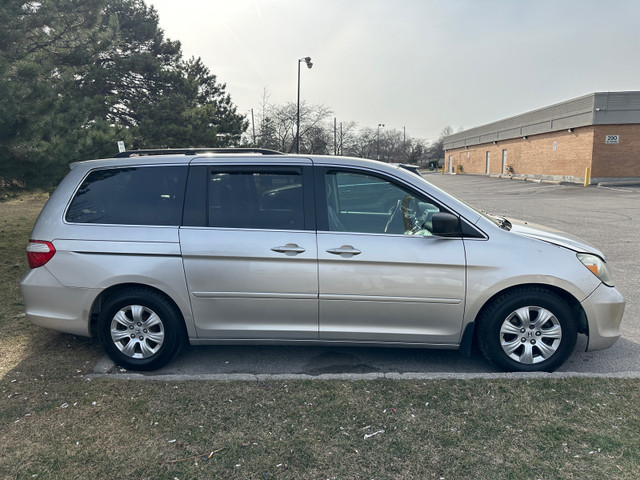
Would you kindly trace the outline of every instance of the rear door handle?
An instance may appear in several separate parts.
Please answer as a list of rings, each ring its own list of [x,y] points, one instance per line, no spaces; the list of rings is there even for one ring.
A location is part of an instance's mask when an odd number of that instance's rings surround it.
[[[300,247],[296,244],[292,243],[288,243],[287,245],[281,246],[271,248],[271,250],[278,253],[293,254],[297,254],[302,253],[306,251],[304,248]]]
[[[361,251],[349,245],[343,245],[342,247],[325,250],[329,253],[337,255],[349,256],[350,255],[358,255],[362,253]]]

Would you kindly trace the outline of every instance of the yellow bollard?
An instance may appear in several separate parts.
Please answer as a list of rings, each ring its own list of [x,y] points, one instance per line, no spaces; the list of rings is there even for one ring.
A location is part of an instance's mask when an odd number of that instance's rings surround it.
[[[442,175],[446,174],[445,173],[445,165],[443,165],[442,168]]]
[[[590,167],[586,167],[585,173],[584,186],[586,187],[590,185]]]

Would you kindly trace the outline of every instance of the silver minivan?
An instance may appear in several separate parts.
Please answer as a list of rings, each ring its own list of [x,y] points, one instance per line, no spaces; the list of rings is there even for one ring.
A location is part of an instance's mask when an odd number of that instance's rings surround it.
[[[124,152],[113,158],[76,163],[54,192],[36,222],[27,249],[31,269],[21,283],[28,318],[38,325],[77,335],[96,336],[114,362],[128,369],[151,370],[169,363],[183,344],[316,344],[421,347],[460,350],[467,355],[476,342],[487,359],[502,369],[516,371],[555,370],[572,354],[578,333],[588,335],[588,351],[609,348],[619,337],[625,302],[614,286],[602,252],[581,240],[560,232],[482,213],[428,183],[424,178],[399,166],[355,158],[284,154],[266,150],[183,149]]]

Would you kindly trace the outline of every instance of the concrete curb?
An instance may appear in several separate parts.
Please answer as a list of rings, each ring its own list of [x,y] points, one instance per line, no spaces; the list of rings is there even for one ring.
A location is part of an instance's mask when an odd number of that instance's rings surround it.
[[[604,182],[601,182],[597,183],[597,186],[602,187],[612,187],[633,186],[640,186],[640,181],[622,181],[618,182],[614,181],[608,181]]]
[[[526,176],[513,175],[503,174],[490,174],[489,177],[498,179],[511,180],[521,181],[533,183],[546,184],[557,185],[578,186],[582,186],[577,183],[560,180],[545,179],[537,178]]]
[[[522,181],[526,182],[544,184],[570,186],[577,186],[581,187],[585,186],[581,183],[562,180],[543,179],[526,176],[502,174],[491,174],[487,175],[483,174],[471,174],[467,173],[457,174],[453,174],[447,173],[447,175],[458,175],[483,176],[498,179]],[[609,181],[593,183],[587,186],[609,187],[640,186],[640,180],[622,180],[620,181]]]
[[[593,374],[573,372],[561,372],[547,373],[541,372],[527,373],[413,373],[390,373],[344,374],[324,374],[316,376],[301,374],[208,374],[186,375],[179,374],[165,375],[123,374],[92,374],[84,377],[88,379],[107,378],[114,380],[131,381],[157,381],[168,382],[191,381],[206,381],[229,382],[235,381],[254,382],[283,381],[323,381],[338,380],[342,381],[403,380],[474,380],[478,379],[491,380],[520,380],[543,379],[588,378],[601,378],[636,379],[640,378],[640,372],[633,372],[602,374]]]
[[[123,372],[117,374],[118,367],[106,357],[99,361],[94,369],[94,373],[84,376],[88,380],[106,378],[114,380],[133,381],[161,381],[168,382],[191,381],[206,381],[229,382],[235,381],[252,382],[287,381],[321,381],[338,380],[342,381],[401,380],[474,380],[478,379],[491,380],[521,380],[544,379],[585,378],[601,378],[636,379],[640,378],[640,372],[622,372],[601,374],[597,373],[563,372],[547,373],[543,372],[521,373],[487,373],[415,372],[398,373],[394,372],[384,373],[378,372],[374,373],[356,374],[349,373],[312,375],[304,374],[253,374],[247,373],[225,374],[163,374],[155,375],[151,373],[144,374]]]

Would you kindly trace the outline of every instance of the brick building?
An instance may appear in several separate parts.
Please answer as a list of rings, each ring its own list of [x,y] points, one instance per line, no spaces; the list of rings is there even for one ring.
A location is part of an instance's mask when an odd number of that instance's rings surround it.
[[[582,183],[588,178],[593,183],[607,181],[640,180],[640,91],[594,93],[454,134],[444,138],[445,167],[448,171],[478,174],[499,174]]]

